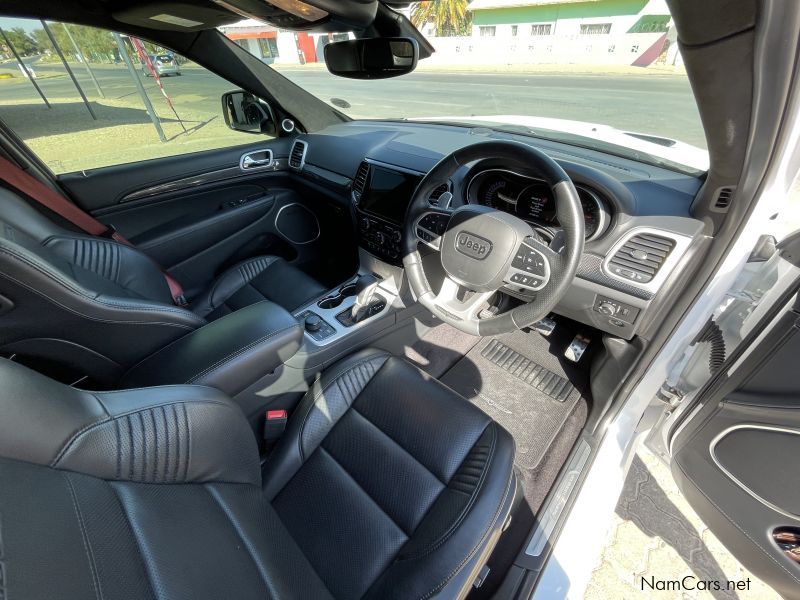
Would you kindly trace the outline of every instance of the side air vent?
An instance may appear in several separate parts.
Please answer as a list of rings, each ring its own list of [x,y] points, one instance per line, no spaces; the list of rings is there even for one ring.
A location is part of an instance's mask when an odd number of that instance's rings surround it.
[[[429,200],[432,205],[439,206],[439,200],[443,194],[450,191],[450,187],[449,183],[443,183],[437,187],[432,191],[430,195]]]
[[[650,233],[639,233],[627,240],[615,253],[608,264],[608,268],[613,274],[637,283],[648,283],[654,278],[675,246],[675,241],[670,238]]]
[[[735,191],[735,187],[722,187],[717,190],[714,208],[719,211],[727,211],[731,203],[733,195]]]
[[[369,163],[365,161],[362,161],[358,168],[352,183],[352,192],[356,202],[359,199],[366,185],[369,172]]]
[[[303,168],[305,161],[305,157],[308,145],[306,142],[299,140],[295,140],[292,146],[288,162],[289,166],[294,169],[299,170]]]

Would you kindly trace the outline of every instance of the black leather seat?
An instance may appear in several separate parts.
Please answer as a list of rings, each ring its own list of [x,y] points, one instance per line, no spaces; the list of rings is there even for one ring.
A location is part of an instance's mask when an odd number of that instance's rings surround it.
[[[238,408],[220,392],[205,387],[181,386],[91,394],[63,386],[10,361],[0,361],[0,525],[2,545],[0,589],[7,598],[411,598],[452,597],[464,594],[489,555],[508,517],[516,486],[512,468],[514,449],[510,435],[474,406],[404,361],[376,351],[362,351],[328,370],[301,402],[286,433],[262,470],[253,436]]]
[[[77,356],[82,349],[120,365],[129,365],[189,331],[239,308],[267,299],[291,311],[325,293],[323,286],[282,259],[272,256],[261,256],[235,265],[222,274],[186,308],[175,306],[168,286],[158,265],[139,250],[111,240],[75,233],[52,222],[7,189],[0,188],[0,294],[14,306],[3,317],[3,326],[0,330],[0,347],[10,352],[27,353],[24,347],[9,348],[8,344],[34,340],[38,344],[37,351],[41,353],[44,340],[50,340],[50,353]],[[8,308],[8,302],[1,300],[0,315]]]

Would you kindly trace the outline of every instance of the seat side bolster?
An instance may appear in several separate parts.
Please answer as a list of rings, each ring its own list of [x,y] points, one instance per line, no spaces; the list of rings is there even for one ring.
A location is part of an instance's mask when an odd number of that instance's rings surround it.
[[[457,471],[391,565],[371,587],[365,598],[384,598],[391,592],[400,597],[430,598],[446,588],[453,589],[453,595],[459,595],[461,589],[472,584],[472,571],[482,566],[494,545],[511,508],[516,485],[513,469],[514,443],[509,433],[495,422],[490,422]]]
[[[391,356],[387,352],[367,348],[343,360],[324,372],[302,399],[295,410],[287,430],[265,465],[263,472],[264,492],[268,500],[273,500],[303,463],[313,452],[350,407],[356,398]]]
[[[201,317],[205,317],[221,305],[237,291],[251,281],[279,259],[275,256],[260,256],[237,263],[222,273],[208,290],[197,298],[192,304],[192,311]]]
[[[89,291],[21,246],[0,239],[0,272],[4,278],[44,298],[50,303],[70,312],[94,321],[171,326],[186,329],[194,329],[204,324],[206,320],[185,309],[153,301],[108,296]]]
[[[110,481],[127,481],[145,483],[197,483],[218,482],[260,484],[260,473],[257,446],[251,430],[239,408],[226,396],[215,389],[199,386],[163,386],[97,394],[98,401],[105,407],[108,417],[81,430],[66,443],[50,466],[88,474]]]
[[[0,359],[0,457],[74,471],[105,479],[154,483],[207,482],[215,481],[260,484],[258,452],[252,432],[241,411],[227,396],[216,390],[199,386],[170,386],[98,393],[77,390],[8,360]]]

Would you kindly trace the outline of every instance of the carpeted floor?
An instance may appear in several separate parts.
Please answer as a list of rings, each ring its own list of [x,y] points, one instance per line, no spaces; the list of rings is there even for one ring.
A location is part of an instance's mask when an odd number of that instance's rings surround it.
[[[493,337],[479,338],[462,333],[447,325],[440,325],[432,330],[407,351],[407,358],[481,408],[507,429],[514,438],[517,445],[515,463],[521,476],[526,499],[532,511],[537,511],[586,421],[588,378],[585,367],[568,362],[561,354],[573,334],[567,330],[546,338],[537,333],[520,331]]]

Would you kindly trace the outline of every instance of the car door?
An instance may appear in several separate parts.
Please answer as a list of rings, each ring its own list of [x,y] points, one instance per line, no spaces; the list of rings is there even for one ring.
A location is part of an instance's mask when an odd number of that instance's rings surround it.
[[[225,267],[252,256],[274,254],[313,270],[315,259],[323,256],[322,221],[330,223],[333,206],[323,198],[312,203],[292,179],[287,163],[291,139],[264,140],[254,144],[160,159],[63,174],[57,178],[82,207],[103,222],[113,226],[175,276],[189,293],[204,286]],[[268,166],[245,167],[248,156],[267,161]]]
[[[207,286],[219,272],[243,259],[268,254],[281,256],[325,282],[337,283],[355,270],[355,245],[345,247],[335,239],[353,228],[349,211],[330,195],[309,189],[288,166],[288,156],[301,123],[277,124],[285,118],[279,106],[262,103],[272,114],[270,133],[254,133],[228,127],[220,97],[235,88],[227,79],[184,57],[179,57],[182,77],[144,77],[138,61],[149,54],[163,55],[166,50],[144,40],[86,26],[50,23],[55,38],[68,33],[87,58],[84,65],[73,64],[71,77],[62,63],[37,58],[37,86],[20,79],[0,91],[0,119],[54,175],[78,206],[116,229],[180,281],[188,297]],[[12,19],[35,40],[49,39],[36,33],[44,26],[36,20]],[[56,56],[52,48],[41,47],[41,56]]]
[[[751,256],[733,288],[680,363],[679,375],[662,390],[669,406],[649,443],[670,458],[672,474],[683,494],[705,523],[746,568],[787,598],[800,598],[800,471],[796,462],[800,452],[800,270],[800,233],[795,233],[776,245],[773,238],[766,236]],[[682,393],[705,379],[696,392]]]

